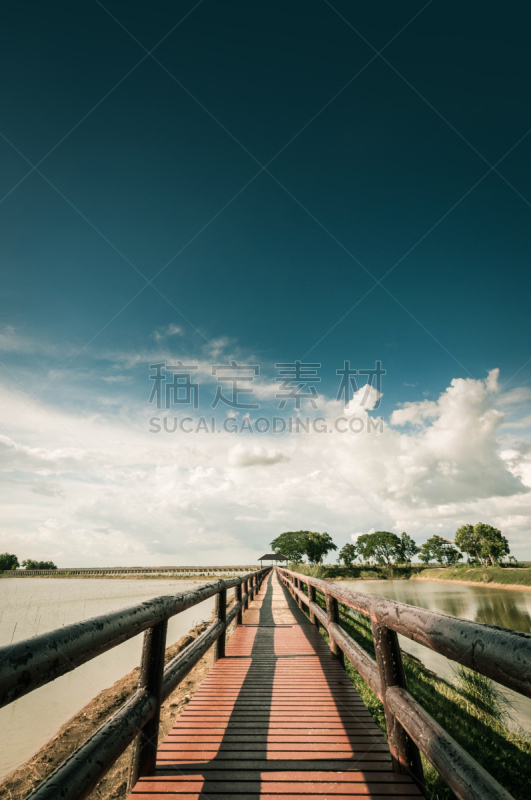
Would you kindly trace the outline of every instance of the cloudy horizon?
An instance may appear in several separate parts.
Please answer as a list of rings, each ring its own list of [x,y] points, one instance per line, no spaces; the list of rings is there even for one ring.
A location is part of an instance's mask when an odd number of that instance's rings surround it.
[[[279,533],[292,529],[327,531],[339,546],[370,530],[406,531],[419,544],[436,533],[451,539],[459,525],[481,521],[501,529],[517,559],[531,559],[531,357],[529,317],[531,107],[527,104],[529,57],[526,8],[504,16],[483,5],[381,2],[365,7],[314,0],[302,5],[193,2],[142,4],[83,2],[76,9],[62,0],[50,7],[35,3],[7,8],[1,52],[7,75],[0,138],[1,307],[0,312],[0,477],[3,550],[64,566],[253,563]],[[293,430],[296,416],[308,421],[306,430]]]
[[[370,530],[406,531],[420,544],[435,533],[451,539],[459,525],[481,521],[497,526],[509,538],[512,554],[520,559],[529,558],[528,532],[531,521],[531,450],[528,439],[530,390],[493,369],[483,378],[455,378],[438,393],[419,393],[418,387],[402,386],[402,400],[382,414],[386,376],[379,392],[370,384],[360,385],[348,404],[322,392],[310,416],[313,424],[274,433],[264,424],[255,427],[256,419],[305,419],[305,411],[279,411],[273,363],[263,362],[259,381],[240,383],[239,401],[252,401],[261,408],[234,410],[222,404],[212,408],[217,378],[212,376],[204,347],[195,354],[174,326],[149,336],[149,352],[98,353],[95,347],[85,355],[84,368],[59,370],[53,363],[70,355],[41,340],[45,369],[31,376],[31,389],[21,378],[2,388],[0,449],[2,461],[4,548],[24,558],[51,559],[61,566],[253,564],[279,533],[294,529],[326,530],[339,546]],[[165,409],[148,402],[153,386],[149,365],[183,357],[201,367],[194,375],[204,393],[197,409],[172,403]],[[214,347],[216,362],[251,364],[253,356],[231,342],[219,340]],[[9,330],[10,358],[36,349],[21,333]],[[214,417],[220,432],[209,430]],[[46,402],[37,394],[40,380]],[[188,419],[183,429],[174,420]]]

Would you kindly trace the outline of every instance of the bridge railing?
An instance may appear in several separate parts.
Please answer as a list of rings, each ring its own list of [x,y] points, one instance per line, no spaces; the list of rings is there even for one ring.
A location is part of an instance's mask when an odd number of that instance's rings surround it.
[[[89,575],[138,574],[146,575],[155,574],[181,575],[188,574],[210,575],[215,576],[221,573],[243,573],[255,570],[253,566],[240,566],[204,567],[192,567],[188,566],[174,567],[126,567],[60,568],[36,570],[28,569],[22,569],[0,570],[0,578],[13,578],[43,576],[49,577],[68,576],[72,577],[78,575],[84,576]]]
[[[301,607],[306,604],[311,622],[328,630],[331,651],[343,662],[346,656],[383,704],[389,743],[394,771],[409,773],[420,787],[424,786],[420,751],[424,754],[460,800],[511,800],[511,795],[456,742],[407,691],[398,633],[523,695],[531,698],[531,635],[498,627],[473,622],[376,596],[347,589],[333,583],[277,567],[279,576]],[[371,619],[376,661],[340,626],[339,602]],[[316,601],[317,589],[325,595],[326,613]],[[307,595],[302,588],[302,583],[307,585]]]
[[[161,704],[173,691],[210,647],[214,646],[214,659],[225,656],[225,632],[231,623],[241,624],[243,611],[257,592],[264,578],[271,568],[267,567],[241,576],[219,580],[173,595],[163,596],[108,614],[96,617],[0,648],[0,708],[6,705],[139,634],[144,634],[138,691],[61,765],[30,794],[31,800],[81,800],[87,796],[133,740],[128,784],[131,788],[140,777],[153,774],[155,770]],[[215,600],[214,622],[165,666],[166,635],[169,618],[213,596]],[[234,588],[234,602],[227,612],[227,592]]]

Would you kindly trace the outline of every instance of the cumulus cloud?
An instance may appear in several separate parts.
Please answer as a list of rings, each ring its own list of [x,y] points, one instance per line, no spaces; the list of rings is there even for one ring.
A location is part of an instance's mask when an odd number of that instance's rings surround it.
[[[240,444],[231,449],[228,456],[228,462],[229,466],[237,468],[243,468],[253,466],[271,466],[283,462],[288,461],[289,457],[279,448],[265,448],[259,445],[248,446]]]
[[[345,407],[344,411],[346,416],[353,416],[361,412],[366,413],[375,409],[382,395],[372,384],[366,384],[353,394],[353,397]]]
[[[79,448],[47,450],[43,448],[28,447],[15,441],[8,436],[0,435],[0,468],[4,470],[11,470],[15,469],[38,474],[49,474],[53,472],[62,472],[80,468],[80,462],[86,458],[86,452]]]

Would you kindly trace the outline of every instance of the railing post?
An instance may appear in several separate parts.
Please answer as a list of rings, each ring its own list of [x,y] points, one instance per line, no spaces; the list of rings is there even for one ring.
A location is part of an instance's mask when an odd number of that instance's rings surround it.
[[[298,579],[298,585],[297,587],[302,593],[303,589],[303,583],[301,579]],[[300,609],[302,610],[303,608],[303,601],[298,595],[298,604]]]
[[[335,598],[328,594],[326,594],[326,606],[328,622],[331,623],[339,623],[339,611],[338,602]],[[345,659],[343,653],[330,634],[330,649],[332,653],[339,660],[343,667],[345,666]]]
[[[140,777],[152,775],[155,771],[158,742],[160,715],[167,627],[167,619],[145,631],[144,635],[139,682],[139,689],[145,688],[157,698],[157,712],[146,724],[134,741],[132,748],[127,791],[129,793]]]
[[[316,603],[316,588],[308,583],[308,597],[309,603]],[[312,609],[309,605],[309,614],[310,620],[317,628],[319,631],[319,621]]]
[[[215,622],[226,622],[227,590],[222,588],[216,596],[215,605]],[[215,642],[214,649],[214,662],[221,658],[225,657],[225,652],[226,632],[225,629]]]
[[[406,688],[406,681],[397,633],[372,620],[372,628],[376,658],[379,675],[390,751],[395,772],[410,774],[420,786],[424,787],[424,779],[421,759],[419,749],[389,709],[385,697],[387,689],[393,687]]]
[[[245,580],[243,584],[243,588],[244,594],[248,595],[247,594],[249,589],[249,584],[248,580]],[[248,597],[246,597],[244,601],[244,610],[247,610],[249,601]]]
[[[242,597],[242,585],[240,584],[235,587],[235,604],[241,603]],[[242,624],[242,620],[243,614],[241,606],[236,617],[236,627]]]

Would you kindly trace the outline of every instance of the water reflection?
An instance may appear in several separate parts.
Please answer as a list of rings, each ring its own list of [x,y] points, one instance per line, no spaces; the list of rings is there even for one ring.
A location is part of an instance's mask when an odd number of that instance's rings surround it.
[[[486,586],[471,586],[423,581],[403,581],[397,580],[359,581],[340,581],[341,585],[364,593],[377,595],[412,605],[482,623],[494,625],[531,634],[531,592],[522,592],[493,588]],[[400,635],[400,644],[403,649],[422,661],[428,668],[447,680],[453,682],[455,675],[453,662],[423,646]],[[514,703],[516,721],[527,730],[531,730],[531,700],[504,688],[504,691]]]
[[[479,598],[479,603],[477,608],[475,620],[481,623],[500,626],[514,630],[522,631],[527,633],[531,633],[531,617],[523,604],[519,602],[512,596],[496,596],[489,599]]]
[[[0,581],[0,647],[54,629],[59,626],[102,614],[142,602],[158,595],[172,594],[197,586],[199,581],[173,580],[22,578],[11,578]],[[54,681],[21,698],[0,710],[0,779],[25,761],[41,746],[51,739],[65,722],[103,689],[109,686],[139,664],[142,640],[142,636],[137,636]],[[170,620],[168,628],[168,644],[175,642],[201,620],[209,618],[215,599],[210,598],[200,604],[184,611]]]
[[[467,603],[465,598],[460,596],[451,595],[447,597],[445,596],[440,596],[440,606],[439,610],[449,615],[463,617],[467,609]]]

